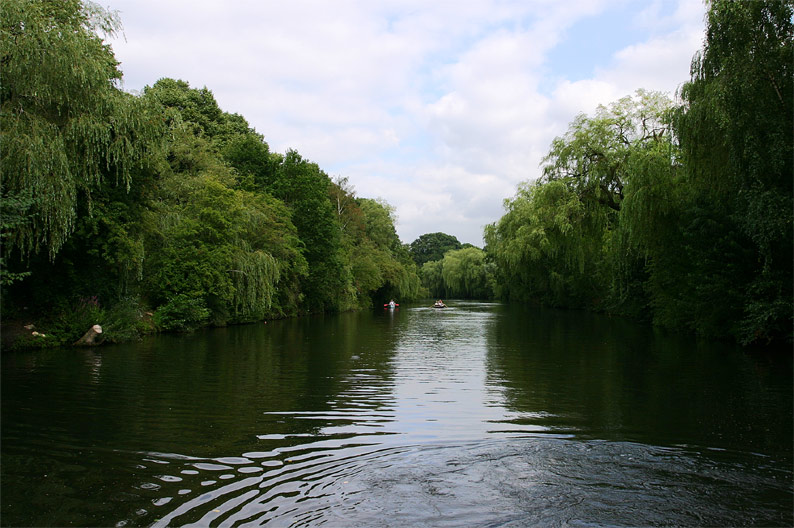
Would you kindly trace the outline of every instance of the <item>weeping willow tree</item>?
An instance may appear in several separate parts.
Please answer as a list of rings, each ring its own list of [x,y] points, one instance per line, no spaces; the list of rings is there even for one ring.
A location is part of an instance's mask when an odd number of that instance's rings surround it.
[[[114,183],[129,184],[134,168],[145,162],[159,135],[159,120],[151,118],[142,101],[118,89],[121,74],[111,49],[101,38],[118,32],[120,25],[117,15],[92,4],[78,1],[4,0],[0,22],[0,63],[3,67],[0,82],[0,165],[3,203],[30,204],[16,213],[18,219],[4,236],[7,243],[25,253],[38,252],[44,248],[53,259],[74,228],[77,202],[82,197],[90,198],[91,190],[110,177]]]
[[[688,319],[700,319],[714,333],[726,333],[726,328],[744,343],[794,340],[793,270],[794,210],[794,66],[794,0],[758,0],[751,2],[713,1],[709,3],[704,48],[692,59],[691,78],[681,89],[682,104],[674,122],[681,141],[689,203],[686,215],[693,220],[680,229],[695,257],[685,259],[700,264],[687,273],[698,287],[693,290],[675,289],[670,302],[684,306]],[[661,258],[686,266],[677,253],[660,244],[654,248]],[[722,308],[719,319],[709,314],[714,307]]]
[[[443,298],[448,297],[442,273],[443,269],[442,264],[442,260],[426,261],[420,269],[420,275],[423,286],[427,289],[431,296],[439,298]]]
[[[448,251],[441,262],[441,277],[448,296],[460,298],[487,299],[492,297],[491,279],[489,275],[489,268],[486,262],[486,256],[484,251],[475,247],[469,247],[464,249]]]
[[[232,302],[235,319],[242,320],[255,320],[264,318],[271,308],[279,277],[279,264],[273,256],[262,250],[252,251],[249,245],[244,243],[234,258],[233,268],[230,272],[233,278],[234,293]]]
[[[597,280],[598,266],[602,259],[604,232],[614,212],[595,203],[583,201],[562,181],[552,181],[547,183],[523,184],[514,198],[505,202],[507,212],[497,223],[487,226],[485,231],[486,249],[499,269],[500,283],[497,293],[503,297],[521,300],[538,299],[554,305],[579,304],[599,294],[602,281]]]
[[[666,185],[674,178],[678,155],[670,125],[673,102],[662,93],[638,90],[635,94],[598,108],[593,116],[580,115],[572,122],[564,135],[555,139],[543,163],[543,177],[536,184],[523,184],[514,198],[505,202],[507,212],[500,221],[486,228],[487,249],[498,268],[498,295],[524,300],[533,299],[556,305],[585,305],[618,312],[642,312],[646,303],[642,282],[645,278],[646,264],[639,240],[656,228],[654,221],[664,214],[667,206]]]
[[[581,114],[570,124],[567,133],[553,140],[549,153],[543,160],[543,181],[562,181],[584,202],[595,202],[616,211],[620,211],[626,187],[634,178],[647,170],[648,152],[656,153],[661,144],[663,156],[669,152],[671,135],[670,119],[673,103],[666,94],[639,89],[633,96],[624,97],[608,106],[599,106],[594,116]],[[670,153],[665,161],[670,162]]]

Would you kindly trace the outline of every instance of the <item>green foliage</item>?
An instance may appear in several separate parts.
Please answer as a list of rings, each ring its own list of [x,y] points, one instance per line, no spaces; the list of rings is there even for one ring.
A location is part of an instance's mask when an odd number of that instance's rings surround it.
[[[0,23],[3,76],[0,80],[2,198],[0,223],[3,251],[0,263],[0,283],[3,287],[4,316],[14,311],[48,322],[54,332],[29,344],[40,346],[69,343],[93,324],[105,324],[107,341],[134,339],[149,329],[142,306],[154,308],[153,324],[160,330],[186,331],[207,324],[220,325],[314,312],[359,308],[386,294],[408,300],[421,294],[416,265],[396,236],[394,211],[386,202],[358,199],[346,178],[333,182],[322,170],[295,151],[277,155],[243,117],[222,111],[209,88],[194,89],[185,81],[163,78],[136,98],[117,89],[120,75],[112,50],[99,37],[119,29],[117,16],[98,7],[73,0],[62,2],[8,0]],[[100,297],[105,303],[100,314],[73,308],[75,298]]]
[[[270,155],[268,144],[257,134],[252,132],[234,136],[228,140],[221,151],[224,159],[237,170],[242,187],[248,190],[254,190],[265,191],[273,184],[276,165]]]
[[[364,216],[366,234],[377,246],[391,250],[396,250],[401,245],[394,225],[396,220],[394,213],[394,208],[383,200],[363,199],[358,200],[359,206]]]
[[[8,243],[26,254],[44,249],[53,259],[72,231],[75,223],[78,195],[89,195],[99,183],[110,177],[116,182],[129,184],[132,170],[143,164],[158,146],[161,122],[154,118],[143,101],[122,92],[115,84],[121,76],[110,48],[102,42],[101,34],[112,34],[120,27],[117,17],[93,4],[83,4],[74,0],[59,2],[10,0],[3,3],[3,15],[0,21],[0,57],[4,68],[0,89],[0,172],[2,176],[3,199],[31,203],[23,214],[28,220],[9,231]]]
[[[218,105],[211,91],[206,86],[200,89],[192,88],[186,81],[165,78],[158,80],[153,86],[144,88],[144,98],[154,102],[165,109],[165,115],[171,119],[173,125],[182,126],[189,133],[212,141],[217,149],[228,141],[233,140],[239,141],[241,137],[249,134],[257,136],[249,127],[245,119],[240,116],[223,112]]]
[[[604,243],[603,260],[601,264],[601,275],[609,288],[602,288],[605,292],[602,300],[596,307],[610,313],[627,315],[638,320],[650,321],[652,316],[649,307],[650,300],[647,289],[649,258],[631,241],[629,232],[625,229],[608,230],[604,235]],[[628,195],[621,214],[626,210],[629,204]]]
[[[673,103],[661,93],[638,90],[635,97],[625,97],[607,107],[599,106],[594,117],[579,115],[571,124],[567,133],[553,141],[549,154],[544,159],[544,181],[562,181],[584,202],[595,202],[619,211],[624,195],[624,187],[635,174],[642,171],[650,162],[645,159],[648,155],[659,155],[668,165],[672,156],[669,113]]]
[[[350,184],[348,178],[337,177],[329,187],[329,198],[336,213],[339,228],[348,243],[360,239],[365,236],[365,223],[364,214],[359,204],[356,200],[354,187]]]
[[[721,0],[710,2],[705,49],[693,59],[692,78],[681,90],[682,104],[676,108],[662,95],[643,91],[598,110],[593,117],[579,115],[563,137],[555,139],[544,162],[544,178],[535,185],[522,185],[514,199],[506,201],[506,215],[485,229],[488,256],[496,265],[498,296],[563,305],[584,305],[652,320],[658,324],[710,336],[733,336],[744,344],[791,339],[794,316],[792,267],[794,211],[792,188],[794,82],[792,74],[794,1],[736,2]]]
[[[607,207],[602,207],[595,203],[586,204],[562,181],[552,181],[545,184],[525,185],[520,187],[516,197],[506,202],[507,213],[499,222],[488,227],[485,233],[488,252],[500,270],[503,283],[499,292],[505,297],[518,300],[539,299],[554,305],[570,306],[586,303],[603,295],[601,282],[596,280],[599,270],[597,266],[602,260],[604,230],[615,213]]]
[[[107,311],[100,304],[96,296],[80,298],[72,301],[61,301],[51,306],[51,310],[48,316],[38,321],[35,329],[31,333],[27,333],[14,343],[14,348],[48,348],[72,344],[85,334],[92,326],[97,324],[104,325],[107,319]]]
[[[272,160],[266,143],[250,129],[242,118],[222,113],[209,89],[192,90],[186,82],[163,79],[146,92],[145,97],[155,100],[174,116],[174,133],[168,156],[168,168],[164,170],[148,221],[149,253],[145,284],[152,302],[157,305],[171,296],[183,293],[199,296],[210,311],[212,324],[260,320],[266,317],[295,314],[302,297],[300,281],[307,275],[307,265],[296,229],[290,219],[291,213],[282,202],[265,193],[261,172],[271,170]]]
[[[203,173],[188,179],[183,175],[164,180],[162,199],[151,215],[150,222],[154,227],[149,243],[150,254],[147,260],[146,283],[152,301],[156,304],[183,293],[202,298],[211,312],[213,324],[221,325],[230,322],[261,320],[272,313],[277,287],[283,276],[287,295],[305,268],[305,262],[298,251],[294,227],[274,216],[287,213],[283,208],[246,191],[232,189],[222,182],[223,171],[218,174]],[[274,255],[293,259],[280,263]],[[274,313],[285,307],[278,305]],[[282,301],[291,302],[287,296]]]
[[[149,328],[144,321],[144,312],[138,297],[125,297],[120,299],[110,308],[106,312],[102,320],[103,336],[105,341],[113,343],[118,343],[136,340],[146,333]]]
[[[302,310],[309,312],[334,311],[340,309],[345,287],[344,279],[345,275],[340,253],[340,232],[337,222],[337,216],[329,199],[330,178],[315,164],[303,159],[298,152],[290,149],[285,156],[281,157],[275,171],[275,178],[271,190],[274,196],[284,201],[290,207],[292,220],[297,230],[298,236],[304,245],[303,253],[308,264],[308,275],[303,283]]]
[[[708,12],[706,41],[702,52],[693,59],[692,78],[681,90],[683,104],[676,116],[676,132],[680,136],[687,172],[687,183],[699,204],[720,204],[726,235],[749,250],[733,268],[733,276],[724,280],[730,284],[732,311],[725,321],[744,343],[792,338],[792,303],[794,278],[792,271],[794,204],[792,198],[794,150],[794,78],[791,58],[794,54],[794,1],[760,1],[753,2],[713,1]],[[714,288],[713,293],[704,292],[700,302],[726,304]],[[737,324],[735,312],[744,312],[744,318]],[[724,260],[727,255],[714,255]]]
[[[432,296],[437,298],[452,297],[456,298],[487,299],[494,298],[494,265],[486,260],[486,253],[482,250],[473,246],[462,249],[447,251],[442,260],[426,262],[421,269],[422,283]]]
[[[425,262],[420,269],[421,280],[423,285],[433,297],[440,298],[444,298],[449,297],[446,290],[442,272],[443,267],[442,260]]]
[[[353,283],[359,296],[366,296],[365,302],[368,302],[368,296],[382,287],[385,283],[384,270],[382,269],[390,260],[388,253],[378,249],[370,240],[363,240],[353,248],[353,252],[351,260],[351,271],[353,278]]]
[[[18,196],[3,196],[0,206],[0,243],[5,248],[0,254],[0,287],[8,286],[30,275],[30,271],[17,272],[9,270],[9,265],[6,258],[7,252],[7,248],[5,240],[11,236],[13,231],[29,221],[29,211],[33,201],[32,198],[22,198]]]
[[[712,2],[708,13],[706,38],[703,51],[694,58],[692,65],[692,79],[683,86],[681,93],[684,105],[678,115],[677,129],[689,161],[698,164],[698,176],[709,186],[720,187],[730,193],[732,189],[724,185],[750,187],[756,185],[792,191],[792,101],[794,37],[793,25],[794,3],[790,0],[760,0],[753,2],[733,2],[722,0]],[[706,159],[721,162],[717,167],[705,163]],[[727,180],[722,186],[718,180]]]
[[[51,332],[56,335],[58,340],[65,344],[74,342],[84,335],[93,325],[104,323],[106,310],[100,305],[98,298],[94,297],[82,298],[70,309],[61,311],[60,316],[55,322],[53,330]]]
[[[233,275],[234,294],[232,304],[235,315],[239,318],[263,319],[271,307],[279,277],[278,262],[268,253],[262,250],[251,251],[244,246],[241,251],[236,255],[233,263],[234,269],[230,270]]]
[[[459,298],[487,299],[492,297],[491,281],[484,251],[473,247],[464,249],[450,251],[446,253],[442,262],[442,279],[448,296]]]
[[[154,324],[160,329],[165,330],[184,332],[189,332],[205,324],[209,319],[211,314],[210,310],[206,307],[204,299],[200,296],[181,293],[170,299],[156,310],[153,315]]]
[[[398,238],[394,225],[395,221],[394,208],[384,201],[361,198],[356,201],[363,218],[364,238],[358,245],[354,259],[353,272],[356,282],[360,287],[358,291],[368,297],[372,295],[376,304],[384,299],[391,298],[404,300],[416,299],[420,294],[421,285],[417,268],[407,251]],[[368,278],[366,273],[372,273]]]
[[[446,252],[452,250],[457,250],[462,248],[461,244],[456,237],[440,232],[423,234],[411,243],[409,249],[412,257],[418,266],[421,266],[427,262],[441,260]]]

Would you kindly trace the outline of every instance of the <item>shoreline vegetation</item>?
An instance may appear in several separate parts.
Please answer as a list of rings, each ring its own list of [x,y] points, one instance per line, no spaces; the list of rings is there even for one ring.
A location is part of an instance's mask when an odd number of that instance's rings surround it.
[[[551,145],[539,180],[523,183],[505,203],[505,216],[484,229],[485,248],[478,248],[443,233],[429,233],[406,245],[396,236],[396,211],[385,200],[359,197],[348,178],[332,177],[295,150],[277,154],[243,116],[222,111],[209,88],[193,88],[186,81],[163,78],[134,96],[120,89],[121,71],[110,47],[102,40],[120,29],[118,16],[91,3],[8,0],[0,21],[3,76],[0,86],[0,164],[2,185],[0,276],[3,350],[70,345],[94,325],[101,325],[104,343],[131,341],[153,332],[186,332],[198,328],[371,308],[393,298],[401,303],[424,298],[479,298],[592,310],[619,315],[710,338],[732,339],[745,346],[791,345],[794,305],[793,109],[794,1],[710,2],[703,48],[692,60],[692,75],[674,100],[664,94],[642,90],[575,119]]]

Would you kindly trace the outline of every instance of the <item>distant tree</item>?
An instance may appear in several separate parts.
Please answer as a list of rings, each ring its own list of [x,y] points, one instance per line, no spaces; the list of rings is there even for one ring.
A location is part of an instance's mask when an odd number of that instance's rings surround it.
[[[356,202],[355,190],[347,177],[337,177],[333,181],[329,188],[329,197],[336,212],[340,230],[344,233],[351,234],[355,232],[361,232],[365,229],[362,210],[360,206]]]
[[[491,287],[488,266],[484,251],[475,247],[471,247],[463,249],[454,250],[447,253],[442,261],[442,275],[447,295],[455,297],[486,299],[491,297],[493,293]]]
[[[393,250],[400,246],[400,242],[395,229],[395,222],[394,207],[381,199],[362,199],[358,201],[365,218],[366,232],[368,237],[379,246]]]
[[[421,269],[422,284],[433,297],[440,298],[448,297],[480,299],[488,299],[493,297],[494,265],[488,262],[485,251],[470,245],[462,249],[448,251],[441,260],[429,261],[424,264]]]
[[[441,260],[447,251],[461,249],[461,244],[455,236],[450,235],[440,232],[423,234],[409,245],[409,251],[412,257],[418,266],[422,266],[425,262]]]
[[[442,271],[442,260],[437,260],[433,261],[429,261],[423,264],[420,270],[420,274],[423,286],[428,289],[429,293],[434,297],[439,298],[443,298],[447,297],[447,292],[443,278]]]

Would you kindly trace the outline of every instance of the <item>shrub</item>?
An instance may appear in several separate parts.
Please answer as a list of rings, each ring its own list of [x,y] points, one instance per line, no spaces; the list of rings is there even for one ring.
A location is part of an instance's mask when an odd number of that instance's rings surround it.
[[[146,332],[146,326],[142,319],[143,311],[141,307],[139,299],[134,297],[125,297],[108,310],[105,317],[103,328],[105,336],[105,340],[114,343],[137,340]]]
[[[179,294],[170,299],[167,303],[159,307],[153,314],[153,320],[155,324],[159,329],[183,332],[189,332],[201,326],[209,319],[210,311],[207,307],[203,299],[195,295]]]

